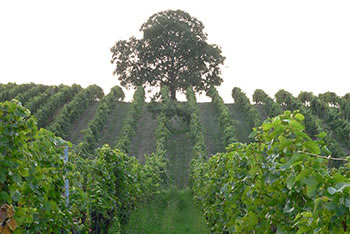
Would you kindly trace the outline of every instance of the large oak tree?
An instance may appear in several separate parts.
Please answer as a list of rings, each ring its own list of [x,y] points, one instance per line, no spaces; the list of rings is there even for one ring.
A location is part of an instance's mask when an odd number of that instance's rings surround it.
[[[112,63],[116,65],[114,73],[118,78],[122,86],[127,87],[139,86],[142,85],[159,86],[163,84],[169,87],[172,99],[176,99],[176,90],[184,91],[189,86],[193,86],[195,91],[203,91],[208,90],[211,85],[216,86],[222,83],[220,76],[221,71],[220,67],[223,63],[225,58],[222,55],[221,49],[215,44],[208,44],[207,39],[207,34],[203,31],[204,27],[203,23],[182,10],[168,10],[154,14],[141,26],[140,30],[143,34],[141,40],[133,37],[127,40],[120,40],[111,48],[112,56]]]

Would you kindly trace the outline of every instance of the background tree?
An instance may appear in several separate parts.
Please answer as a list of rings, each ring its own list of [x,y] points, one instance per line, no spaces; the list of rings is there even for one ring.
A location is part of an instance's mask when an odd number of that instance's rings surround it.
[[[286,91],[282,89],[280,89],[275,95],[276,102],[282,105],[287,106],[291,104],[291,98],[292,94],[287,91]]]
[[[310,104],[312,100],[314,95],[312,94],[314,93],[310,92],[301,91],[298,96],[298,99],[306,106]]]
[[[344,95],[343,98],[343,99],[350,100],[350,93],[348,93]]]
[[[319,97],[321,100],[322,101],[333,107],[334,107],[338,106],[340,102],[339,98],[336,93],[332,92],[328,92],[330,91],[323,93],[324,94],[319,94]]]
[[[222,80],[219,76],[221,72],[220,65],[223,64],[225,58],[221,54],[221,49],[216,45],[207,43],[207,35],[204,31],[204,25],[200,21],[181,10],[169,10],[157,13],[151,16],[148,21],[141,26],[140,31],[143,32],[143,38],[139,39],[132,37],[128,40],[120,40],[111,48],[112,56],[111,62],[116,65],[114,72],[120,81],[122,86],[127,87],[144,85],[158,86],[162,84],[169,86],[172,99],[176,99],[176,90],[185,91],[187,87],[192,86],[195,91],[207,91],[211,85],[217,86],[221,84]]]
[[[255,104],[260,104],[264,103],[265,98],[266,100],[267,94],[261,89],[257,89],[254,91],[253,98],[253,102],[257,103]]]

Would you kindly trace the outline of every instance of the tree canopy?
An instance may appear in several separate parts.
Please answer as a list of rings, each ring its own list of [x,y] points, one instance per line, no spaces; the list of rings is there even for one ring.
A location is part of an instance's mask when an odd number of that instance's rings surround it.
[[[112,56],[111,62],[116,65],[114,73],[118,78],[122,86],[127,87],[143,86],[147,85],[154,86],[167,85],[170,90],[172,99],[176,99],[176,90],[185,91],[187,87],[192,86],[195,91],[207,91],[210,86],[216,86],[222,83],[220,76],[221,71],[220,66],[224,61],[221,50],[216,44],[208,44],[207,39],[207,35],[204,31],[204,27],[203,23],[182,10],[168,10],[154,14],[141,26],[140,30],[143,34],[143,38],[139,39],[132,37],[127,40],[120,40],[111,48]]]

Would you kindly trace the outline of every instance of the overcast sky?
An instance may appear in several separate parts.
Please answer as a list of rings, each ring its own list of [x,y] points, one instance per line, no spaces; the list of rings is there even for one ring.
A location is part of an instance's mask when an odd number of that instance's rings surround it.
[[[47,84],[71,84],[76,83],[86,87],[90,84],[97,84],[107,92],[113,86],[118,84],[117,78],[112,75],[113,67],[110,63],[111,56],[110,49],[116,41],[135,35],[140,37],[139,28],[152,14],[169,9],[182,9],[202,21],[208,34],[209,42],[221,46],[226,59],[222,74],[224,82],[218,90],[226,102],[232,102],[231,91],[234,86],[240,87],[250,97],[255,89],[259,88],[263,89],[272,96],[280,89],[285,89],[296,95],[301,91],[311,91],[316,94],[330,90],[341,96],[350,91],[350,1],[323,0],[264,1],[260,0],[252,1],[247,0],[241,1],[165,1],[116,1],[60,0],[55,1],[45,0],[5,0],[0,2],[0,83],[10,82],[23,83],[31,82]],[[201,96],[200,101],[209,100]],[[129,99],[133,92],[128,92]]]

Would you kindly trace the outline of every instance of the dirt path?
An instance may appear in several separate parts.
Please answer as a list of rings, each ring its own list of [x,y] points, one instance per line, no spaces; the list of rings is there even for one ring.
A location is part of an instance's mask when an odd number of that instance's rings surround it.
[[[142,111],[137,127],[136,133],[132,140],[130,150],[130,155],[135,157],[140,160],[141,163],[145,162],[144,161],[144,154],[150,154],[155,151],[155,132],[157,125],[157,123],[156,119],[153,119],[152,114],[147,110],[147,106],[145,105],[144,104]]]

